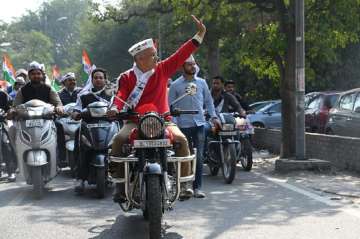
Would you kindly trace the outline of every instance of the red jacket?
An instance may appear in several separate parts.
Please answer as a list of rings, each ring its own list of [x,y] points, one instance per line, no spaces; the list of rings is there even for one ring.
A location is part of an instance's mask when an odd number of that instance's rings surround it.
[[[136,113],[140,107],[146,104],[152,104],[156,106],[158,110],[158,113],[164,113],[169,111],[168,96],[167,88],[168,80],[171,76],[175,74],[178,68],[182,66],[187,58],[197,49],[197,45],[193,42],[196,40],[190,40],[185,43],[172,55],[166,59],[160,62],[156,65],[154,74],[150,77],[142,95],[138,104],[135,108]],[[123,100],[126,101],[136,84],[137,79],[134,71],[131,69],[120,75],[119,84],[119,88],[117,96]],[[119,100],[115,98],[115,104],[119,110],[123,110],[124,103]]]

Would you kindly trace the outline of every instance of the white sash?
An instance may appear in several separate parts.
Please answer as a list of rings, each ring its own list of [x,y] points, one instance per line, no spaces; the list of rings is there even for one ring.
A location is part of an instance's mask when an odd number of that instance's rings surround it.
[[[155,70],[153,69],[144,73],[134,64],[133,68],[137,81],[135,86],[131,93],[130,92],[129,96],[126,101],[128,105],[125,104],[123,110],[127,110],[129,105],[134,108],[136,107],[139,102],[142,95],[150,77],[154,74]]]
[[[224,98],[223,98],[220,103],[219,103],[217,107],[215,107],[215,110],[217,114],[221,113],[223,108],[224,102]]]

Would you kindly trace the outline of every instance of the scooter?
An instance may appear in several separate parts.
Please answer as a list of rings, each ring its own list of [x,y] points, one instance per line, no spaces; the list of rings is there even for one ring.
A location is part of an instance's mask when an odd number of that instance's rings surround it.
[[[105,194],[106,184],[109,182],[108,177],[108,151],[112,144],[112,140],[119,130],[119,124],[116,122],[111,122],[106,115],[109,104],[104,102],[98,101],[88,105],[80,114],[83,122],[80,129],[80,159],[83,163],[81,164],[87,172],[87,182],[91,185],[96,185],[97,193],[99,198],[103,198]]]
[[[27,184],[32,185],[35,198],[40,200],[43,196],[44,186],[47,183],[57,175],[56,148],[57,150],[56,129],[54,119],[54,106],[46,103],[40,100],[32,100],[20,105],[15,108],[16,118],[15,117],[16,137],[16,152],[20,174],[25,178]]]
[[[73,119],[70,116],[76,104],[77,103],[71,103],[64,106],[64,110],[66,117],[62,117],[56,120],[63,126],[65,137],[65,144],[66,156],[63,162],[61,160],[59,164],[61,168],[70,167],[72,177],[75,177],[75,170],[76,164],[74,148],[75,150],[75,135],[78,129],[80,128],[81,122]]]

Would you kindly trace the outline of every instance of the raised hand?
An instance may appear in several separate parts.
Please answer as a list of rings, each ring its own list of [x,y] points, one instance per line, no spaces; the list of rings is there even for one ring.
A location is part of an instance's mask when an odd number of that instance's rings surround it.
[[[203,38],[206,32],[206,27],[201,20],[200,20],[193,15],[191,15],[192,18],[196,25],[198,32],[197,34],[201,37]]]

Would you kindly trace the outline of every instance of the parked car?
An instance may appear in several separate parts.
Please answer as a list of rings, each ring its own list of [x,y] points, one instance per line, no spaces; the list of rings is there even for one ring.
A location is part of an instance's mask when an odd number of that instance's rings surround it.
[[[267,105],[271,104],[277,101],[275,100],[269,100],[267,101],[263,101],[255,102],[249,105],[250,110],[249,108],[248,115],[250,112],[250,114],[254,113],[259,110],[266,106]]]
[[[325,133],[325,126],[328,121],[329,113],[330,109],[334,106],[340,94],[339,92],[315,92],[307,94],[305,105],[305,123],[306,131],[311,132],[321,133]]]
[[[360,88],[359,88],[348,91],[341,94],[337,102],[334,107],[330,112],[329,118],[328,122],[326,126],[326,133],[330,134],[334,134],[344,136],[356,137],[360,137]]]
[[[250,120],[250,121],[254,127],[269,128],[281,128],[281,102],[280,100],[276,100],[268,104],[261,108],[253,114],[249,114],[248,116]]]

